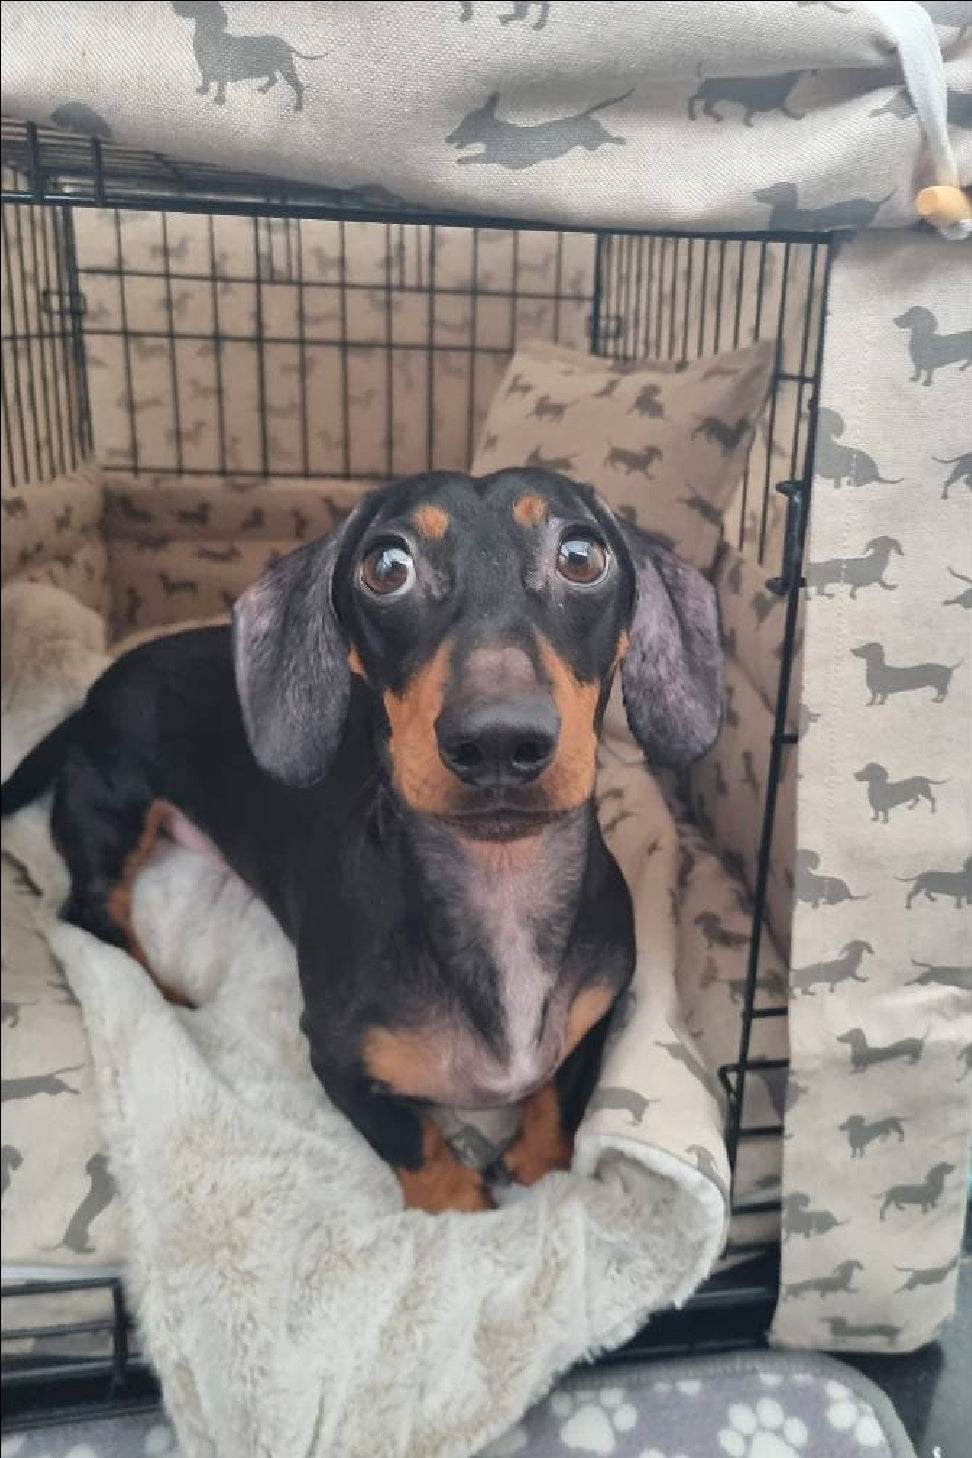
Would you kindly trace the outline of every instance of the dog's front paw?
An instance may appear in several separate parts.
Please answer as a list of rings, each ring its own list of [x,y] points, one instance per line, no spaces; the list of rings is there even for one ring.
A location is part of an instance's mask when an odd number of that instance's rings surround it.
[[[422,1162],[414,1168],[399,1166],[394,1167],[402,1192],[405,1207],[436,1214],[452,1211],[471,1213],[486,1211],[495,1208],[481,1172],[461,1163],[446,1143],[439,1129],[431,1119],[424,1120]]]
[[[573,1140],[559,1129],[541,1140],[524,1131],[497,1163],[498,1182],[532,1186],[550,1172],[569,1170],[572,1158]]]
[[[399,1168],[395,1171],[402,1190],[404,1204],[407,1209],[419,1209],[431,1214],[439,1214],[448,1212],[475,1213],[493,1209],[494,1205],[484,1180],[477,1172],[457,1164],[453,1170],[438,1166],[433,1168],[427,1167],[415,1171]]]

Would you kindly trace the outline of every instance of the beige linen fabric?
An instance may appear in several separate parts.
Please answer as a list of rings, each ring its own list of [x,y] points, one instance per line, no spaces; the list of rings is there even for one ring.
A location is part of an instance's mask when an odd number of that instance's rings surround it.
[[[314,478],[263,481],[250,478],[143,476],[133,478],[114,472],[108,474],[105,495],[105,538],[110,566],[112,603],[111,630],[113,638],[141,630],[226,615],[238,595],[286,553],[308,540],[325,535],[344,518],[368,488],[366,483]]]
[[[110,596],[107,559],[102,531],[103,486],[101,473],[91,463],[42,483],[30,483],[17,490],[5,477],[0,502],[4,526],[0,536],[0,567],[3,583],[16,579],[46,583],[62,588],[94,611],[105,612]]]
[[[44,933],[66,890],[66,876],[46,878],[42,885],[25,867],[23,856],[48,843],[48,801],[27,809],[17,818],[21,860],[9,856],[6,821],[2,862],[3,1126],[2,1263],[6,1280],[12,1267],[99,1268],[118,1266],[122,1249],[120,1208],[104,1150],[89,1049],[78,1006]],[[104,661],[104,622],[63,592],[47,585],[14,583],[2,592],[2,775],[6,779],[32,743],[56,724],[81,697]]]
[[[756,424],[768,396],[774,357],[774,345],[765,341],[734,352],[689,363],[613,362],[539,342],[526,344],[516,353],[496,392],[471,469],[476,476],[507,466],[533,465],[557,471],[593,485],[614,510],[666,539],[679,554],[702,570],[711,569],[719,543],[723,511],[742,476]]]
[[[906,1350],[928,1340],[953,1307],[964,1213],[972,1118],[969,1075],[972,1052],[972,767],[969,735],[972,684],[967,583],[972,580],[969,410],[972,312],[967,249],[928,238],[912,244],[870,233],[839,253],[834,267],[807,567],[804,712],[813,716],[800,747],[790,999],[791,1077],[784,1162],[783,1287],[773,1332],[778,1341],[796,1345]]]
[[[893,48],[867,6],[793,3],[702,6],[620,0],[511,7],[504,3],[230,3],[183,6],[143,2],[135,25],[125,3],[35,3],[4,4],[2,95],[7,114],[60,124],[150,150],[163,146],[172,156],[325,184],[379,204],[390,197],[447,209],[609,226],[733,226],[753,228],[903,227],[913,221],[916,188],[935,180]],[[936,8],[957,119],[969,89],[969,36],[948,6]],[[970,139],[960,122],[952,132],[962,176],[969,181]]]

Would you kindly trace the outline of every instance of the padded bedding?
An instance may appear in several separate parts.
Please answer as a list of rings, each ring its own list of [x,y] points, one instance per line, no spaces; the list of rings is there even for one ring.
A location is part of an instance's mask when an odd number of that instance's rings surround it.
[[[125,1263],[124,1233],[99,1134],[92,1064],[79,1008],[52,953],[34,926],[38,900],[23,869],[6,853],[2,861],[3,929],[3,1025],[4,1107],[2,1273],[5,1285],[16,1278],[114,1272]],[[684,889],[679,912],[683,1010],[698,1049],[700,1071],[710,1083],[719,1064],[736,1059],[749,926],[746,889],[690,823],[678,825],[680,862]],[[758,1163],[751,1163],[748,1151],[756,1146],[743,1145],[737,1194],[766,1196],[779,1179],[779,1144],[761,1139]],[[764,1124],[780,1120],[782,1076],[750,1079],[747,1096],[747,1124]],[[778,1001],[783,984],[780,960],[767,938],[762,957],[763,1002]],[[757,1053],[769,1057],[785,1055],[785,1019],[759,1022]],[[765,1217],[761,1225],[748,1218],[731,1233],[740,1240],[762,1238],[768,1229]],[[715,909],[728,946],[713,946],[711,926],[697,924]],[[631,1125],[642,1122],[636,1093],[628,1099]],[[91,1308],[92,1296],[80,1292],[75,1319]],[[57,1320],[65,1320],[66,1298],[57,1298]]]

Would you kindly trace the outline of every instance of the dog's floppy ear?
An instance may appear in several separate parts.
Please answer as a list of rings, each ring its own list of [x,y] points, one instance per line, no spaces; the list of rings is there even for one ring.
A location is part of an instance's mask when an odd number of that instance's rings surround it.
[[[703,755],[715,741],[720,724],[723,695],[723,663],[717,601],[713,587],[701,574],[628,521],[615,518],[635,568],[636,594],[627,649],[621,665],[622,691],[629,727],[654,766],[684,767]]]
[[[293,787],[307,787],[323,778],[341,739],[351,694],[348,644],[337,617],[332,596],[335,564],[352,535],[357,535],[359,506],[336,531],[285,556],[237,599],[233,613],[232,637],[235,674],[246,734],[256,760],[272,776]]]

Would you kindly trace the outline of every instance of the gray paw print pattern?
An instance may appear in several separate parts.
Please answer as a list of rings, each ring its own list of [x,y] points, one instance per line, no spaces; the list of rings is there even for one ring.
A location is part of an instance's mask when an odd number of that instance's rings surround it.
[[[804,696],[796,727],[800,735],[790,999],[791,1068],[784,1185],[782,1289],[774,1329],[778,1341],[837,1348],[905,1351],[928,1340],[951,1312],[964,1212],[970,1136],[969,1072],[972,1025],[972,795],[964,733],[972,711],[972,672],[964,594],[972,575],[967,370],[972,357],[972,315],[960,254],[931,239],[912,262],[874,233],[842,249],[835,264],[806,573]],[[868,391],[855,390],[862,333],[870,341]],[[897,428],[906,401],[907,429]]]

